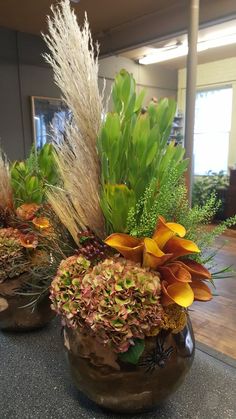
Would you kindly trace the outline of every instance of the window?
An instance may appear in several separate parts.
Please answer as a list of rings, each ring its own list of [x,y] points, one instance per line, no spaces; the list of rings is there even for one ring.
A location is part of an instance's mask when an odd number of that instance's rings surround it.
[[[232,88],[230,87],[218,89],[198,92],[196,98],[194,137],[194,171],[195,175],[205,175],[210,169],[214,172],[219,172],[220,170],[227,171],[228,167],[229,133],[230,135],[232,108]]]

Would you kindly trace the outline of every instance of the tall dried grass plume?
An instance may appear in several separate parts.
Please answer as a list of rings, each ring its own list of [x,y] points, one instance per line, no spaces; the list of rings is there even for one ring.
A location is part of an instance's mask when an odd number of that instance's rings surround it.
[[[14,207],[13,206],[13,197],[11,183],[10,172],[9,167],[6,156],[4,154],[0,149],[0,209],[5,209],[3,210]]]
[[[44,38],[49,49],[50,53],[45,55],[46,60],[53,68],[55,81],[61,91],[65,102],[73,114],[72,121],[66,128],[65,136],[66,140],[60,144],[56,144],[56,157],[60,174],[64,185],[65,194],[56,190],[48,194],[48,198],[58,216],[65,221],[65,217],[61,217],[63,213],[67,213],[71,205],[73,214],[67,227],[74,237],[76,229],[89,228],[100,237],[104,237],[104,221],[100,205],[99,195],[100,183],[100,169],[96,146],[97,136],[100,128],[103,109],[103,95],[99,93],[98,82],[98,50],[94,50],[91,34],[86,15],[83,27],[79,27],[74,11],[71,9],[69,0],[62,0],[59,6],[52,7],[52,16],[48,18],[48,25],[49,33]]]

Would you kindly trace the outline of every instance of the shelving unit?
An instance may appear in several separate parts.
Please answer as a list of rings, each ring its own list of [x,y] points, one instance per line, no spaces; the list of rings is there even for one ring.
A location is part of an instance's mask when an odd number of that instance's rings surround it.
[[[176,116],[174,118],[173,124],[171,132],[169,139],[169,142],[174,140],[176,144],[182,144],[183,142],[183,130],[184,126],[183,125],[184,121],[183,114],[180,112],[178,112]]]

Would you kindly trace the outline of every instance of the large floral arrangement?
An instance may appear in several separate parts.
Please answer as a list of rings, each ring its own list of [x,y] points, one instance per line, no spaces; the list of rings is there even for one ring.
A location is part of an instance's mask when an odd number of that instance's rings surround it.
[[[211,268],[212,256],[209,252],[209,247],[214,237],[236,221],[229,220],[212,231],[206,230],[204,225],[209,222],[218,205],[214,196],[210,197],[203,207],[190,208],[183,176],[189,161],[184,159],[184,148],[169,141],[171,128],[176,109],[175,101],[163,98],[156,104],[152,102],[144,109],[144,91],[137,94],[134,77],[125,70],[121,70],[115,78],[111,94],[113,110],[109,112],[103,109],[103,98],[98,89],[98,61],[93,46],[87,20],[82,28],[78,26],[75,15],[71,10],[68,0],[64,0],[49,20],[49,33],[45,38],[51,54],[46,56],[47,61],[53,66],[56,82],[62,91],[64,99],[73,114],[72,124],[66,128],[66,141],[56,146],[58,171],[64,188],[52,189],[48,195],[49,202],[76,242],[78,249],[75,255],[61,262],[57,275],[51,285],[52,306],[63,318],[68,327],[76,328],[95,338],[106,348],[110,348],[127,362],[137,363],[148,338],[157,335],[163,330],[176,333],[183,329],[187,320],[187,310],[194,300],[207,301],[212,299],[212,280],[221,274]],[[203,264],[208,260],[208,270]]]

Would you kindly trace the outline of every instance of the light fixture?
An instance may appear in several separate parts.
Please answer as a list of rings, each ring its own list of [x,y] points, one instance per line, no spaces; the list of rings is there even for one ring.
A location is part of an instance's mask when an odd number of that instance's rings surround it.
[[[166,47],[158,49],[154,52],[139,59],[138,62],[145,65],[167,61],[177,58],[185,56],[188,54],[188,47],[186,43],[184,44],[177,44],[173,47]],[[219,32],[215,38],[211,37],[210,39],[206,40],[199,41],[197,45],[197,51],[200,52],[210,49],[223,46],[230,45],[236,43],[236,33],[232,33],[224,36],[219,36]]]
[[[161,48],[156,50],[156,51],[149,54],[139,59],[139,64],[143,64],[146,65],[165,61],[172,60],[172,59],[181,57],[186,56],[188,52],[188,48],[187,45],[181,44],[183,45],[177,45],[171,48]]]
[[[216,38],[214,40],[214,38],[204,41],[198,43],[197,48],[198,52],[204,51],[209,49],[218,47],[230,45],[236,43],[236,33],[232,34],[231,34],[224,37]]]

